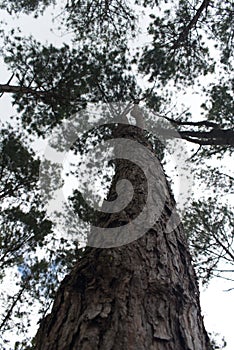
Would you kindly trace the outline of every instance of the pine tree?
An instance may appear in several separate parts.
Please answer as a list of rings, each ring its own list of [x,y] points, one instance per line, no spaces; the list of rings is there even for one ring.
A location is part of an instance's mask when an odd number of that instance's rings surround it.
[[[205,198],[193,202],[184,212],[184,229],[175,211],[175,202],[162,166],[164,150],[156,136],[147,131],[146,124],[154,126],[166,140],[181,139],[195,147],[190,163],[198,180],[219,190],[229,191],[234,179],[221,170],[210,167],[196,169],[208,159],[220,159],[233,153],[233,82],[230,78],[233,44],[232,23],[233,5],[231,1],[196,1],[192,4],[184,0],[174,1],[169,6],[166,1],[137,0],[130,4],[121,1],[87,1],[73,0],[66,2],[59,17],[61,26],[72,34],[72,42],[58,46],[40,43],[32,37],[24,37],[14,29],[8,35],[3,33],[4,44],[1,53],[10,71],[9,82],[0,84],[0,94],[10,94],[18,115],[15,122],[25,135],[1,140],[2,195],[12,204],[17,197],[20,207],[1,211],[5,227],[0,236],[2,256],[7,252],[5,242],[10,237],[12,258],[3,268],[15,266],[21,275],[20,291],[11,300],[10,312],[6,312],[1,324],[3,330],[8,329],[14,317],[23,318],[26,312],[18,312],[16,307],[28,294],[46,302],[42,310],[46,314],[50,298],[56,298],[51,313],[43,318],[33,346],[37,349],[209,349],[211,346],[204,327],[199,304],[199,292],[188,246],[192,246],[193,258],[206,257],[199,272],[206,282],[214,275],[220,260],[226,257],[233,265],[232,234],[222,234],[230,229],[233,215],[223,203]],[[46,138],[57,127],[62,128],[63,120],[69,120],[75,115],[80,116],[76,128],[83,130],[90,104],[105,104],[111,111],[120,101],[122,106],[128,106],[127,121],[135,117],[136,127],[127,124],[116,117],[116,112],[107,118],[113,125],[95,129],[85,135],[70,148],[75,154],[84,152],[87,140],[94,144],[110,138],[120,138],[135,141],[151,152],[153,156],[144,158],[133,146],[124,147],[139,161],[140,167],[129,160],[117,159],[114,165],[115,173],[106,199],[115,206],[119,180],[129,179],[134,189],[133,199],[124,210],[110,214],[90,209],[78,188],[70,198],[73,210],[97,228],[119,228],[121,245],[103,244],[103,240],[112,242],[112,238],[93,231],[88,235],[87,248],[80,248],[78,242],[63,237],[60,241],[53,236],[52,223],[45,218],[44,203],[39,203],[37,176],[40,162],[24,144],[25,136]],[[186,111],[177,111],[171,103],[178,92],[194,86],[204,95],[203,116],[197,119]],[[12,14],[40,16],[57,2],[52,0],[24,0],[16,2],[10,0],[1,2],[0,8]],[[139,34],[141,9],[147,9],[149,24],[147,30],[149,41],[141,47],[132,48],[132,44]],[[150,211],[146,213],[144,229],[139,234],[137,225],[130,231],[126,228],[132,224],[152,196]],[[30,248],[30,263],[22,246],[24,239],[22,232],[26,235],[33,233]],[[57,169],[49,170],[51,185],[58,184]],[[45,250],[45,259],[37,260],[37,246]],[[130,188],[122,186],[123,200],[127,197]],[[156,192],[149,191],[148,183],[156,183]],[[139,82],[143,78],[147,80],[148,88],[143,88]],[[59,276],[68,273],[59,288]],[[205,77],[212,77],[211,84],[204,84]],[[116,155],[123,147],[121,143],[115,147]],[[69,223],[69,213],[64,211],[65,222]],[[145,109],[145,119],[136,115]],[[152,173],[152,179],[144,175],[146,170]],[[2,134],[6,133],[6,126],[2,126]],[[4,184],[5,175],[11,180]],[[153,159],[159,165],[153,168]],[[16,241],[20,231],[21,242]],[[25,211],[25,201],[30,208]],[[83,230],[75,226],[75,231]],[[83,173],[79,166],[77,172]],[[55,285],[58,289],[55,297]]]

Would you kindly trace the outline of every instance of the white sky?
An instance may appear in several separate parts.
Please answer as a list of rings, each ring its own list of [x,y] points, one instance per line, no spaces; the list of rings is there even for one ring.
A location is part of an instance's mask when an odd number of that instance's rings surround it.
[[[234,336],[233,332],[234,318],[234,290],[226,293],[225,290],[234,287],[234,283],[215,279],[210,282],[209,287],[205,290],[201,289],[201,305],[207,331],[220,333],[221,336],[224,336],[228,344],[225,349],[230,350],[234,350]],[[58,33],[49,31],[52,26],[50,20],[51,18],[50,11],[46,11],[45,15],[37,20],[30,18],[27,16],[21,16],[20,20],[11,19],[4,11],[0,11],[0,17],[7,20],[9,28],[19,26],[25,35],[33,34],[36,39],[44,41],[47,40],[53,42],[54,45],[58,45],[66,39],[69,41],[69,35],[61,38]],[[9,116],[15,113],[11,106],[9,97],[6,93],[0,100],[1,120],[8,120]],[[191,103],[193,111],[197,118],[199,117],[201,100],[199,95],[193,95],[191,90],[189,103]],[[7,73],[1,61],[0,79],[0,84],[3,84],[7,82],[10,76],[10,72]],[[182,102],[184,98],[182,95],[178,97]]]

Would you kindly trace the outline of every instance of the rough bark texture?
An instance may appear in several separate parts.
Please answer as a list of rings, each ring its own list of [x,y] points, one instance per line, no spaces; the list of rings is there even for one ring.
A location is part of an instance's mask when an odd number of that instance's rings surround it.
[[[65,277],[58,290],[52,311],[41,323],[39,330],[36,336],[36,350],[173,350],[204,350],[211,349],[207,335],[204,327],[199,304],[199,294],[197,282],[187,245],[182,226],[178,226],[168,234],[166,227],[168,220],[175,204],[173,197],[166,182],[161,168],[155,176],[155,180],[163,186],[162,191],[166,192],[166,199],[163,211],[153,227],[139,239],[127,245],[118,248],[102,249],[89,248],[84,256],[77,264],[69,275]],[[118,161],[117,169],[109,195],[109,199],[113,199],[115,185],[119,178],[126,176],[140,186],[134,186],[136,193],[133,199],[134,206],[130,206],[124,211],[116,215],[103,214],[99,220],[111,226],[116,220],[125,221],[127,216],[130,220],[138,214],[144,204],[144,174],[125,161]],[[126,125],[121,130],[121,137],[125,135],[133,139],[137,137],[145,146],[149,147],[148,143],[136,128],[126,131]]]

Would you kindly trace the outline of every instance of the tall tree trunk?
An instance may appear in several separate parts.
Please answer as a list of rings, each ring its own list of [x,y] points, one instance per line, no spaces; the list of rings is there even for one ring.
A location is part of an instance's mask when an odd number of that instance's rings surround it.
[[[178,350],[204,350],[211,349],[208,337],[203,324],[199,301],[199,292],[197,282],[182,225],[178,225],[170,233],[166,229],[167,223],[175,204],[172,194],[163,174],[161,166],[154,175],[154,181],[160,184],[162,192],[166,194],[163,211],[151,229],[140,238],[126,245],[120,247],[104,249],[90,247],[84,257],[79,260],[73,270],[62,282],[58,290],[52,311],[41,323],[40,327],[35,339],[36,345],[35,350]],[[134,185],[134,196],[131,204],[123,212],[116,214],[103,214],[99,219],[99,224],[103,227],[114,227],[117,222],[125,222],[127,217],[131,220],[138,215],[144,206],[146,189],[144,174],[138,167],[125,160],[117,160],[116,173],[110,190],[109,199],[113,199],[115,195],[115,185],[119,179],[127,177]],[[151,147],[140,129],[124,125],[118,132],[118,136],[136,139],[147,148]],[[150,167],[149,158],[145,167]]]

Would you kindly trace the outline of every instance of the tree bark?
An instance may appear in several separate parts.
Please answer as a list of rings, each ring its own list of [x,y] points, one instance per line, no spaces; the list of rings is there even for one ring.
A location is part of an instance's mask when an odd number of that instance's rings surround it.
[[[161,185],[161,191],[165,193],[165,202],[160,216],[146,234],[133,242],[120,247],[106,249],[94,248],[88,248],[86,254],[77,263],[73,270],[62,282],[58,290],[51,313],[43,319],[35,339],[35,350],[163,350],[204,350],[211,349],[208,337],[203,324],[200,307],[198,286],[182,225],[180,224],[171,231],[167,229],[168,220],[175,206],[175,202],[161,166],[154,175],[155,182]],[[115,174],[108,198],[113,199],[115,195],[115,186],[118,180],[126,176],[134,185],[134,196],[131,204],[123,211],[117,214],[101,214],[99,220],[103,226],[113,227],[117,221],[125,222],[127,216],[131,222],[143,208],[145,201],[146,189],[144,173],[125,160],[118,160]],[[120,136],[138,140],[146,147],[151,147],[140,129],[124,125],[118,132]],[[145,166],[150,167],[149,160]]]

